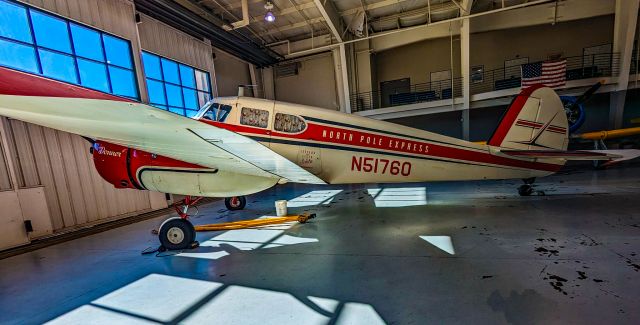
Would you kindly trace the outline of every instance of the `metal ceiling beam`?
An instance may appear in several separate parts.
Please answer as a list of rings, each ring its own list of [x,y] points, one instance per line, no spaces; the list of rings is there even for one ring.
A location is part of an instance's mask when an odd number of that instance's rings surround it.
[[[241,59],[261,67],[271,65],[278,62],[281,56],[269,49],[253,41],[247,37],[237,32],[231,33],[224,30],[218,25],[198,15],[181,5],[171,0],[135,0],[136,10],[175,28],[195,37],[206,39],[210,39],[213,45],[217,48]]]
[[[313,0],[317,8],[326,22],[333,35],[339,42],[343,42],[343,37],[341,32],[343,29],[343,23],[342,18],[335,6],[333,0]]]
[[[260,34],[263,36],[275,34],[282,32],[285,32],[291,30],[300,28],[305,27],[312,24],[319,23],[324,21],[324,18],[320,17],[316,18],[314,18],[307,21],[301,21],[293,24],[281,26],[276,30],[271,30],[265,33]]]
[[[384,1],[377,2],[367,5],[363,8],[367,11],[381,8],[385,7],[399,4],[408,1],[406,0],[382,0]],[[454,4],[450,2],[445,2],[447,3],[430,4],[431,12],[437,12],[443,10],[448,10],[452,8],[457,8]],[[343,16],[348,16],[353,15],[357,13],[363,9],[361,7],[357,7],[352,9],[346,10],[340,13]]]
[[[524,3],[472,14],[467,17],[459,17],[426,24],[408,27],[401,29],[377,33],[363,38],[341,42],[344,44],[370,40],[372,45],[371,51],[380,51],[424,40],[448,36],[449,32],[448,24],[469,18],[473,19],[473,26],[471,26],[471,33],[539,25],[563,21],[569,21],[590,18],[614,13],[614,3],[609,1],[593,0],[566,0],[558,3],[558,14],[556,18],[551,8],[556,6],[554,0],[534,0]],[[328,51],[342,44],[338,43],[309,47],[309,40],[301,40],[289,44],[293,52],[284,56],[288,59]]]
[[[219,26],[222,26],[226,24],[223,20],[219,18],[215,15],[209,12],[203,8],[189,0],[172,0],[180,5],[188,9],[196,14],[201,17]],[[249,27],[247,28],[254,36],[258,38],[264,43],[266,43],[265,39],[261,39],[258,33]],[[239,18],[235,17],[233,18],[237,20]]]
[[[531,6],[525,6],[536,1],[493,10],[477,14],[471,14],[472,20],[471,33],[539,25],[556,22],[582,19],[614,13],[614,2],[598,0],[566,0],[558,3],[557,14],[554,16],[555,1]],[[384,32],[373,34],[374,38],[371,42],[373,51],[381,51],[429,39],[448,36],[439,32],[441,30],[445,32],[444,28],[435,28],[439,22],[428,25],[420,25],[406,28],[399,34]],[[444,22],[452,20],[444,20]]]

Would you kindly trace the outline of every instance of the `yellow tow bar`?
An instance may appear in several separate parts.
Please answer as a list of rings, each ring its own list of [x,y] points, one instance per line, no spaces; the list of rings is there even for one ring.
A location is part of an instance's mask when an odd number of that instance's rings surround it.
[[[315,214],[304,213],[300,215],[296,215],[259,219],[238,221],[214,224],[200,225],[194,226],[196,231],[213,231],[232,230],[250,228],[268,225],[277,224],[296,221],[300,223],[306,223],[310,219],[316,218]]]

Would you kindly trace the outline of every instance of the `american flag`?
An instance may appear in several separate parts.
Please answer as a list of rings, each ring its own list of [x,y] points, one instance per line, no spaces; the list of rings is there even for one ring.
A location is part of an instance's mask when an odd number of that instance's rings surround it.
[[[557,88],[566,84],[566,59],[562,59],[564,60],[541,62],[524,64],[521,66],[522,78],[521,87],[525,88],[535,84],[541,84],[553,88]]]

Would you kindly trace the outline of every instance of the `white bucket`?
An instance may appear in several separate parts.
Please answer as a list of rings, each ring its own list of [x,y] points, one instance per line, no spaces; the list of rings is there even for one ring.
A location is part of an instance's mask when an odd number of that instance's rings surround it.
[[[276,214],[278,217],[282,217],[287,215],[287,201],[285,200],[277,200],[279,201],[275,201]]]

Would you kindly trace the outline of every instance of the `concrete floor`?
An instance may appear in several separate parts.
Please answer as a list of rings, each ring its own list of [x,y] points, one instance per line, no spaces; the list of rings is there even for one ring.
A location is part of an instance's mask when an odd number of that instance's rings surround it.
[[[0,261],[0,324],[61,323],[134,323],[341,324],[510,323],[515,324],[554,323],[634,323],[640,316],[640,173],[639,164],[603,171],[574,171],[538,180],[538,188],[546,190],[548,195],[523,198],[516,195],[517,181],[314,187],[288,184],[250,197],[246,211],[227,212],[221,200],[205,205],[193,221],[197,224],[254,218],[274,214],[273,200],[289,198],[292,211],[316,211],[319,217],[311,223],[275,226],[268,229],[202,233],[197,236],[203,246],[193,251],[160,257],[139,254],[145,248],[157,245],[157,239],[150,232],[163,218],[149,220]]]

